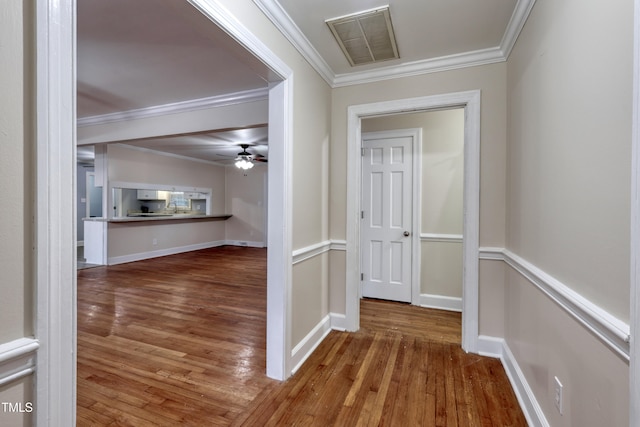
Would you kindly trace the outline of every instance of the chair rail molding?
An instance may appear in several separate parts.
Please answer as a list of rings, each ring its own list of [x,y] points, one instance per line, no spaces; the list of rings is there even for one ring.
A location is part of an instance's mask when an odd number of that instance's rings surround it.
[[[420,240],[424,242],[432,242],[453,243],[463,243],[463,234],[450,234],[428,233],[420,233]]]
[[[503,261],[509,266],[516,271],[545,294],[561,308],[595,335],[606,345],[626,361],[630,362],[630,326],[570,288],[540,268],[507,249],[497,248],[480,248],[480,260],[494,260]]]
[[[36,357],[37,351],[40,347],[39,343],[36,339],[25,337],[6,343],[0,345],[0,387],[18,380],[35,372],[36,368]]]
[[[329,239],[321,242],[297,249],[292,252],[292,262],[294,265],[309,259],[313,258],[318,255],[328,252],[331,248],[332,243]]]

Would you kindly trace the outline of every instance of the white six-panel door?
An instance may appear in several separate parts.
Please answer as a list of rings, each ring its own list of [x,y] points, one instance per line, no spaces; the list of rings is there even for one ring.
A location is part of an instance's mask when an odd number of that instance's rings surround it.
[[[411,302],[412,292],[412,224],[413,202],[412,198],[413,138],[408,136],[391,136],[387,133],[383,134],[370,133],[363,136],[361,241],[362,296],[396,301]]]

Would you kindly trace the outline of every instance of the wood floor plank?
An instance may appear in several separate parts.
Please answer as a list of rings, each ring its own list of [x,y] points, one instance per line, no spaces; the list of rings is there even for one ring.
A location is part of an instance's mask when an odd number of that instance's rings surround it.
[[[78,305],[77,426],[87,426],[357,426],[526,426],[526,421],[499,361],[465,353],[460,347],[461,314],[384,301],[368,300],[361,301],[361,330],[354,333],[332,331],[290,380],[279,382],[266,377],[266,249],[255,248],[220,247],[120,265],[78,271]]]
[[[389,356],[384,365],[384,371],[378,388],[374,396],[375,398],[370,413],[369,420],[367,420],[366,425],[378,426],[382,417],[382,412],[384,408],[384,403],[387,398],[393,373],[395,369],[396,359],[398,355],[398,351],[401,340],[401,335],[396,335],[391,348],[389,352]]]

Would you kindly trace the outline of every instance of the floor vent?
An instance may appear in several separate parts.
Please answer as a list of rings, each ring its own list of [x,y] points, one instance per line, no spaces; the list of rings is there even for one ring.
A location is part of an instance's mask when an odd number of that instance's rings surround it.
[[[399,55],[388,6],[331,19],[326,21],[342,50],[352,66],[400,58]]]

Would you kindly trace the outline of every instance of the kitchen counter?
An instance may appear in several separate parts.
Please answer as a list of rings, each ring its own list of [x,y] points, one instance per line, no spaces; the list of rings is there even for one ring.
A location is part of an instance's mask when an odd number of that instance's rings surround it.
[[[231,214],[215,214],[211,215],[195,214],[170,214],[148,213],[140,213],[138,214],[129,214],[131,216],[111,218],[95,217],[83,218],[84,221],[116,223],[144,222],[155,221],[196,220],[194,221],[209,220],[225,220],[231,217]]]

